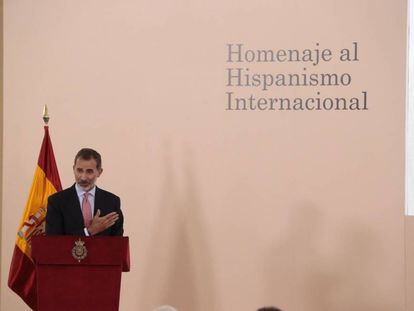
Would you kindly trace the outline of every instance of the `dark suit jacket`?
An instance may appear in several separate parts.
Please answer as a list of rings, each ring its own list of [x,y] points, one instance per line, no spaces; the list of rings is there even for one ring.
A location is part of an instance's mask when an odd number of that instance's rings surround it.
[[[48,201],[46,217],[46,235],[74,235],[83,236],[85,235],[84,230],[85,227],[80,204],[75,187],[75,184],[73,186],[49,196]],[[117,196],[111,193],[96,187],[94,207],[94,213],[96,214],[97,210],[100,209],[100,216],[103,216],[111,212],[116,212],[119,214],[119,218],[114,225],[99,233],[98,235],[119,236],[123,236],[123,216],[120,207],[120,198]]]

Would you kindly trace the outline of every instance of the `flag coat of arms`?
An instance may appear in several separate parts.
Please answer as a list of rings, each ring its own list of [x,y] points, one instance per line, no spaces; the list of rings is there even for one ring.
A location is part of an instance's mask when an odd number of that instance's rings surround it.
[[[37,303],[35,267],[31,255],[31,241],[34,236],[45,235],[45,220],[48,196],[63,189],[62,188],[50,138],[47,124],[44,128],[44,136],[38,160],[29,195],[17,233],[16,242],[9,272],[8,286],[21,297],[26,304],[34,310],[36,310]]]

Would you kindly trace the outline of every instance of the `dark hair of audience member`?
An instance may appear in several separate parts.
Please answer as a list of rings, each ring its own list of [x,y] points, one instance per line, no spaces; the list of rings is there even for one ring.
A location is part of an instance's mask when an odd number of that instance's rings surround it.
[[[282,311],[281,309],[274,307],[270,306],[268,307],[263,307],[257,310],[258,311]]]

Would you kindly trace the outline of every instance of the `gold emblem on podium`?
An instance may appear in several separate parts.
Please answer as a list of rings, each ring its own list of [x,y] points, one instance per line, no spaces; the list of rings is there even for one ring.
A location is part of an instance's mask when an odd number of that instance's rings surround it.
[[[79,262],[85,258],[86,258],[87,254],[87,250],[85,246],[85,242],[80,239],[77,241],[75,241],[75,245],[72,249],[72,256]]]

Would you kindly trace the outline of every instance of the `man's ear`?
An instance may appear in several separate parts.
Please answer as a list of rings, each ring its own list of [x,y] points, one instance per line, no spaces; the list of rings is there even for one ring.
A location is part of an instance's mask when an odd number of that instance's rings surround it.
[[[98,177],[102,174],[103,170],[103,168],[100,168],[98,171],[99,174]]]

